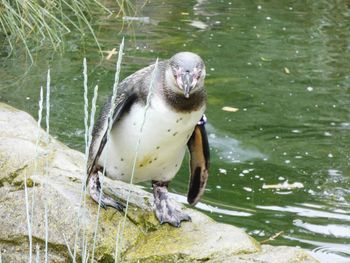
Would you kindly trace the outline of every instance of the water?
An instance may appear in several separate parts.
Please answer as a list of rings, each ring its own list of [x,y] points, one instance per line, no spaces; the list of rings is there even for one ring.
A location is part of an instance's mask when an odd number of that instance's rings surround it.
[[[179,2],[174,0],[165,2],[156,0],[142,9],[137,18],[126,18],[123,22],[132,22],[132,26],[124,30],[126,45],[122,73],[123,77],[155,61],[157,57],[167,58],[179,51],[187,50],[199,53],[206,62],[207,74],[206,85],[209,97],[207,115],[209,121],[208,130],[212,152],[211,172],[205,195],[198,207],[216,220],[241,227],[261,242],[281,231],[285,233],[268,244],[300,246],[313,251],[314,255],[324,262],[350,262],[350,153],[348,145],[350,140],[350,75],[349,71],[350,65],[350,4],[346,1],[224,1],[193,1]],[[51,118],[50,129],[52,134],[75,149],[84,151],[84,129],[82,60],[85,55],[88,59],[90,96],[95,85],[99,85],[99,106],[111,92],[114,78],[116,55],[110,60],[100,60],[92,38],[71,34],[68,38],[62,55],[55,54],[48,48],[42,47],[36,55],[36,63],[24,74],[28,69],[25,56],[19,51],[16,57],[5,59],[6,51],[2,52],[0,72],[0,100],[27,111],[36,116],[40,85],[45,85],[47,67],[51,67]],[[103,50],[117,49],[121,40],[119,19],[100,16],[95,26],[97,35],[101,41]],[[187,194],[188,170],[186,160],[182,169],[171,185],[171,191],[177,193],[180,200]],[[263,189],[263,186],[287,183],[302,183],[304,188],[279,190],[275,189]],[[238,108],[238,112],[226,112],[221,109],[225,106]]]

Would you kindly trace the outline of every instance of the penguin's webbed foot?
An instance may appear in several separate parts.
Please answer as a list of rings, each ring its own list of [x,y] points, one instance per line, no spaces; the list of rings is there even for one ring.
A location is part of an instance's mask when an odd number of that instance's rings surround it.
[[[172,199],[169,196],[167,188],[168,183],[157,182],[159,181],[152,181],[154,197],[155,209],[156,216],[161,224],[168,223],[176,227],[180,227],[182,221],[191,221],[191,217],[187,214],[181,211],[181,209],[177,203]]]
[[[99,179],[98,172],[91,174],[89,181],[89,190],[91,198],[96,202],[99,203],[102,208],[106,209],[108,207],[106,206],[112,207],[118,210],[119,211],[123,211],[125,207],[124,205],[110,197],[101,192],[101,185]]]

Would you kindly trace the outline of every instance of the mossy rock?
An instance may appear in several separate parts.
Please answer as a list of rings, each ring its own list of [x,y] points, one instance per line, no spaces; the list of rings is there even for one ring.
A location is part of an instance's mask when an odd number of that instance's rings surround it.
[[[50,136],[48,145],[46,133],[37,127],[37,122],[29,115],[0,102],[0,165],[1,169],[0,180],[0,245],[2,262],[28,262],[29,246],[26,199],[28,199],[28,213],[33,214],[31,227],[33,259],[38,251],[42,262],[45,256],[45,207],[47,208],[48,230],[48,262],[71,262],[73,253],[79,263],[87,255],[91,257],[96,229],[94,257],[96,262],[113,262],[116,254],[121,262],[277,262],[317,262],[304,250],[295,248],[262,246],[242,230],[230,225],[218,223],[198,211],[186,208],[186,212],[191,216],[193,222],[184,222],[180,228],[175,228],[168,225],[160,225],[156,219],[152,209],[153,199],[151,194],[136,186],[104,179],[104,190],[118,198],[125,200],[129,192],[131,193],[129,210],[126,215],[113,209],[100,209],[87,195],[83,193],[84,155],[67,147]],[[120,242],[116,252],[116,239]],[[96,226],[98,210],[100,215]],[[40,141],[36,141],[39,134]],[[25,178],[27,189],[24,183]]]

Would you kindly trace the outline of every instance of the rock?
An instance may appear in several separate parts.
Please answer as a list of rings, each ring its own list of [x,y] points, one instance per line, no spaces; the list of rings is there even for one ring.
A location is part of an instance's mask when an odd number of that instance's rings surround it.
[[[168,225],[159,225],[152,210],[152,195],[137,186],[105,179],[104,186],[105,191],[125,201],[130,191],[130,205],[126,215],[113,209],[101,210],[86,194],[82,194],[82,179],[84,174],[85,160],[84,155],[67,147],[51,137],[47,137],[44,131],[38,128],[34,119],[26,113],[0,103],[0,228],[0,245],[2,262],[28,262],[30,249],[29,242],[27,213],[33,216],[31,225],[33,260],[38,256],[43,263],[45,257],[45,235],[48,234],[48,262],[72,262],[73,254],[78,262],[82,262],[93,253],[94,236],[97,229],[95,244],[94,257],[97,262],[114,262],[115,254],[123,262],[197,262],[201,261],[220,262],[318,262],[305,251],[298,248],[262,246],[242,230],[230,225],[218,223],[196,210],[186,209],[192,218],[192,222],[184,222],[180,228],[175,228]],[[48,233],[45,229],[46,217],[48,221]],[[97,227],[95,220],[100,212]]]

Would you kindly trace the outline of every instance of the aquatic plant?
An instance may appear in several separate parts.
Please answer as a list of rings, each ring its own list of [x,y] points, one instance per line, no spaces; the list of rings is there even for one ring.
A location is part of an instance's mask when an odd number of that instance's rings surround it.
[[[106,14],[108,17],[114,13],[99,0],[69,0],[47,1],[32,0],[28,1],[15,0],[11,1],[7,0],[0,0],[0,44],[4,47],[8,47],[8,53],[9,57],[16,50],[16,46],[23,46],[31,62],[33,62],[33,50],[44,45],[48,45],[51,49],[55,51],[62,47],[62,43],[64,43],[64,35],[73,31],[77,32],[83,36],[89,36],[94,38],[97,47],[101,54],[101,46],[92,25],[98,14]],[[127,0],[116,0],[116,6],[110,8],[117,10],[116,15],[123,16],[133,11],[135,7]]]

